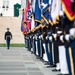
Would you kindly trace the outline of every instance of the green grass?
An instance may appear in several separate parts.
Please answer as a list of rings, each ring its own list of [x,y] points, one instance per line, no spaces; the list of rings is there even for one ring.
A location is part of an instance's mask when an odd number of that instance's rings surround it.
[[[25,47],[25,44],[10,44],[10,47]],[[6,44],[0,44],[0,47],[6,47]]]

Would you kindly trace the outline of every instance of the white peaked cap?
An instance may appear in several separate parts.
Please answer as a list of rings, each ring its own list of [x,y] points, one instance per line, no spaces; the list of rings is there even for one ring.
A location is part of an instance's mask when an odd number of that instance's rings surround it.
[[[58,34],[61,34],[63,32],[61,31],[57,31]]]

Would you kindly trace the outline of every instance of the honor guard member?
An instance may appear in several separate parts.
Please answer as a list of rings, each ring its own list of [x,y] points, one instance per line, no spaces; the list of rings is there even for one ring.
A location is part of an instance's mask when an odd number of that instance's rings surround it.
[[[25,40],[26,47],[28,47],[28,39],[26,39],[28,35],[27,34],[27,33],[29,30],[27,26],[27,23],[26,22],[22,22],[23,28],[22,33],[23,31],[24,36],[24,40]]]
[[[75,24],[72,26],[74,27],[69,30],[70,35],[70,39],[67,41],[71,42],[69,44],[69,46],[66,51],[68,52],[66,52],[67,56],[67,61],[68,65],[69,75],[75,75],[75,64],[74,66],[75,62]]]
[[[32,40],[33,38],[32,44],[34,56],[36,54],[36,50],[35,41],[35,35],[33,30],[33,37]]]
[[[48,40],[46,40],[47,33],[47,29],[46,25],[43,25],[42,29],[43,27],[43,47],[45,52],[43,58],[46,63],[44,64],[48,63],[47,52],[46,53],[47,47]]]
[[[39,37],[40,43],[40,60],[43,62],[44,61],[43,58],[45,52],[43,46],[43,32],[42,25],[39,29],[40,33]]]
[[[53,39],[52,32],[49,37],[49,41],[50,47],[50,67],[53,67]]]
[[[69,32],[70,32],[70,44],[69,51],[70,63],[70,68],[69,69],[70,75],[75,75],[75,20],[74,23],[73,28],[71,28]]]
[[[38,39],[37,32],[35,32],[35,39],[36,51],[36,58],[38,58]]]
[[[52,33],[53,37],[53,49],[54,47],[53,52],[54,58],[53,63],[56,68],[51,71],[58,71],[60,70],[56,69],[58,65],[59,61],[58,56],[59,55],[58,52],[58,44],[59,38],[57,34],[58,27],[55,27],[55,30],[53,34]]]
[[[69,71],[68,71],[67,60],[66,60],[66,49],[64,44],[66,41],[64,40],[64,36],[62,32],[60,36],[60,42],[58,47],[58,50],[59,50],[59,65],[60,65],[60,73],[61,73],[61,75],[68,75],[69,74]],[[65,34],[66,37],[68,34]],[[65,41],[65,42],[64,41]],[[67,44],[67,43],[66,44]],[[65,67],[64,66],[65,66]]]
[[[37,54],[37,58],[41,59],[40,58],[41,52],[41,47],[40,43],[41,45],[40,41],[40,37],[39,39],[40,33],[40,25],[36,27],[36,33],[37,45],[37,52],[36,50]]]
[[[36,33],[37,37],[37,45],[38,57],[36,57],[40,59],[40,54],[41,50],[40,45],[40,41],[39,36],[40,36],[39,25],[37,28],[37,35]]]
[[[28,34],[29,38],[29,51],[31,51],[31,34],[30,30]]]
[[[49,62],[49,66],[47,66],[47,68],[52,67],[53,67],[53,63],[52,56],[52,40],[53,42],[52,32],[50,32],[52,31],[48,32],[48,34],[46,38],[47,40],[48,38],[47,49],[47,57]]]
[[[33,32],[31,30],[30,40],[31,38],[31,54],[33,54]]]
[[[48,32],[46,37],[45,37],[47,42],[46,45],[46,52],[48,61],[47,65],[50,65],[50,47],[49,40],[49,36]]]
[[[59,36],[60,38],[60,31],[58,31],[58,28],[56,32],[58,32],[54,34],[54,62],[56,66],[54,70],[51,71],[60,71],[59,60],[59,54],[58,49],[59,51],[58,47],[60,42]],[[56,26],[56,28],[57,28],[57,27]]]
[[[5,37],[7,48],[8,50],[10,46],[10,41],[12,38],[12,34],[9,30],[9,28],[7,28],[7,32],[5,32]]]
[[[34,49],[33,47],[34,51],[34,55],[37,56],[36,53],[37,48],[35,47],[37,46],[36,43],[36,28],[34,28],[33,30],[34,36],[33,37],[33,41],[34,47],[33,45]]]
[[[52,44],[50,40],[49,39],[50,35],[52,34],[51,30],[50,25],[46,25],[49,27],[47,27],[47,31],[46,42],[47,40],[46,47],[46,52],[48,61],[47,65],[50,65],[46,67],[48,68],[51,67],[52,67]]]

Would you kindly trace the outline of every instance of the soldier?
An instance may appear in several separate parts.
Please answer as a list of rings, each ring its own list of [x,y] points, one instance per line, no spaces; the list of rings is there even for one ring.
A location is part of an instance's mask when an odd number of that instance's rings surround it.
[[[69,32],[70,32],[70,43],[69,52],[70,64],[68,64],[68,67],[70,67],[69,70],[70,75],[75,75],[75,68],[74,70],[75,66],[74,63],[75,65],[75,20],[74,23],[73,28],[71,28]]]
[[[10,41],[12,38],[12,34],[9,30],[9,28],[7,28],[7,32],[5,32],[5,37],[7,48],[8,50],[10,46]]]

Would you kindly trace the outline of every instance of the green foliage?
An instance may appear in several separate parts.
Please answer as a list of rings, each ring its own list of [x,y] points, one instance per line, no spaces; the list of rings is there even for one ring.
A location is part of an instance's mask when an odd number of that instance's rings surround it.
[[[10,44],[10,47],[25,47],[25,44]],[[0,47],[6,47],[6,44],[0,44]]]

